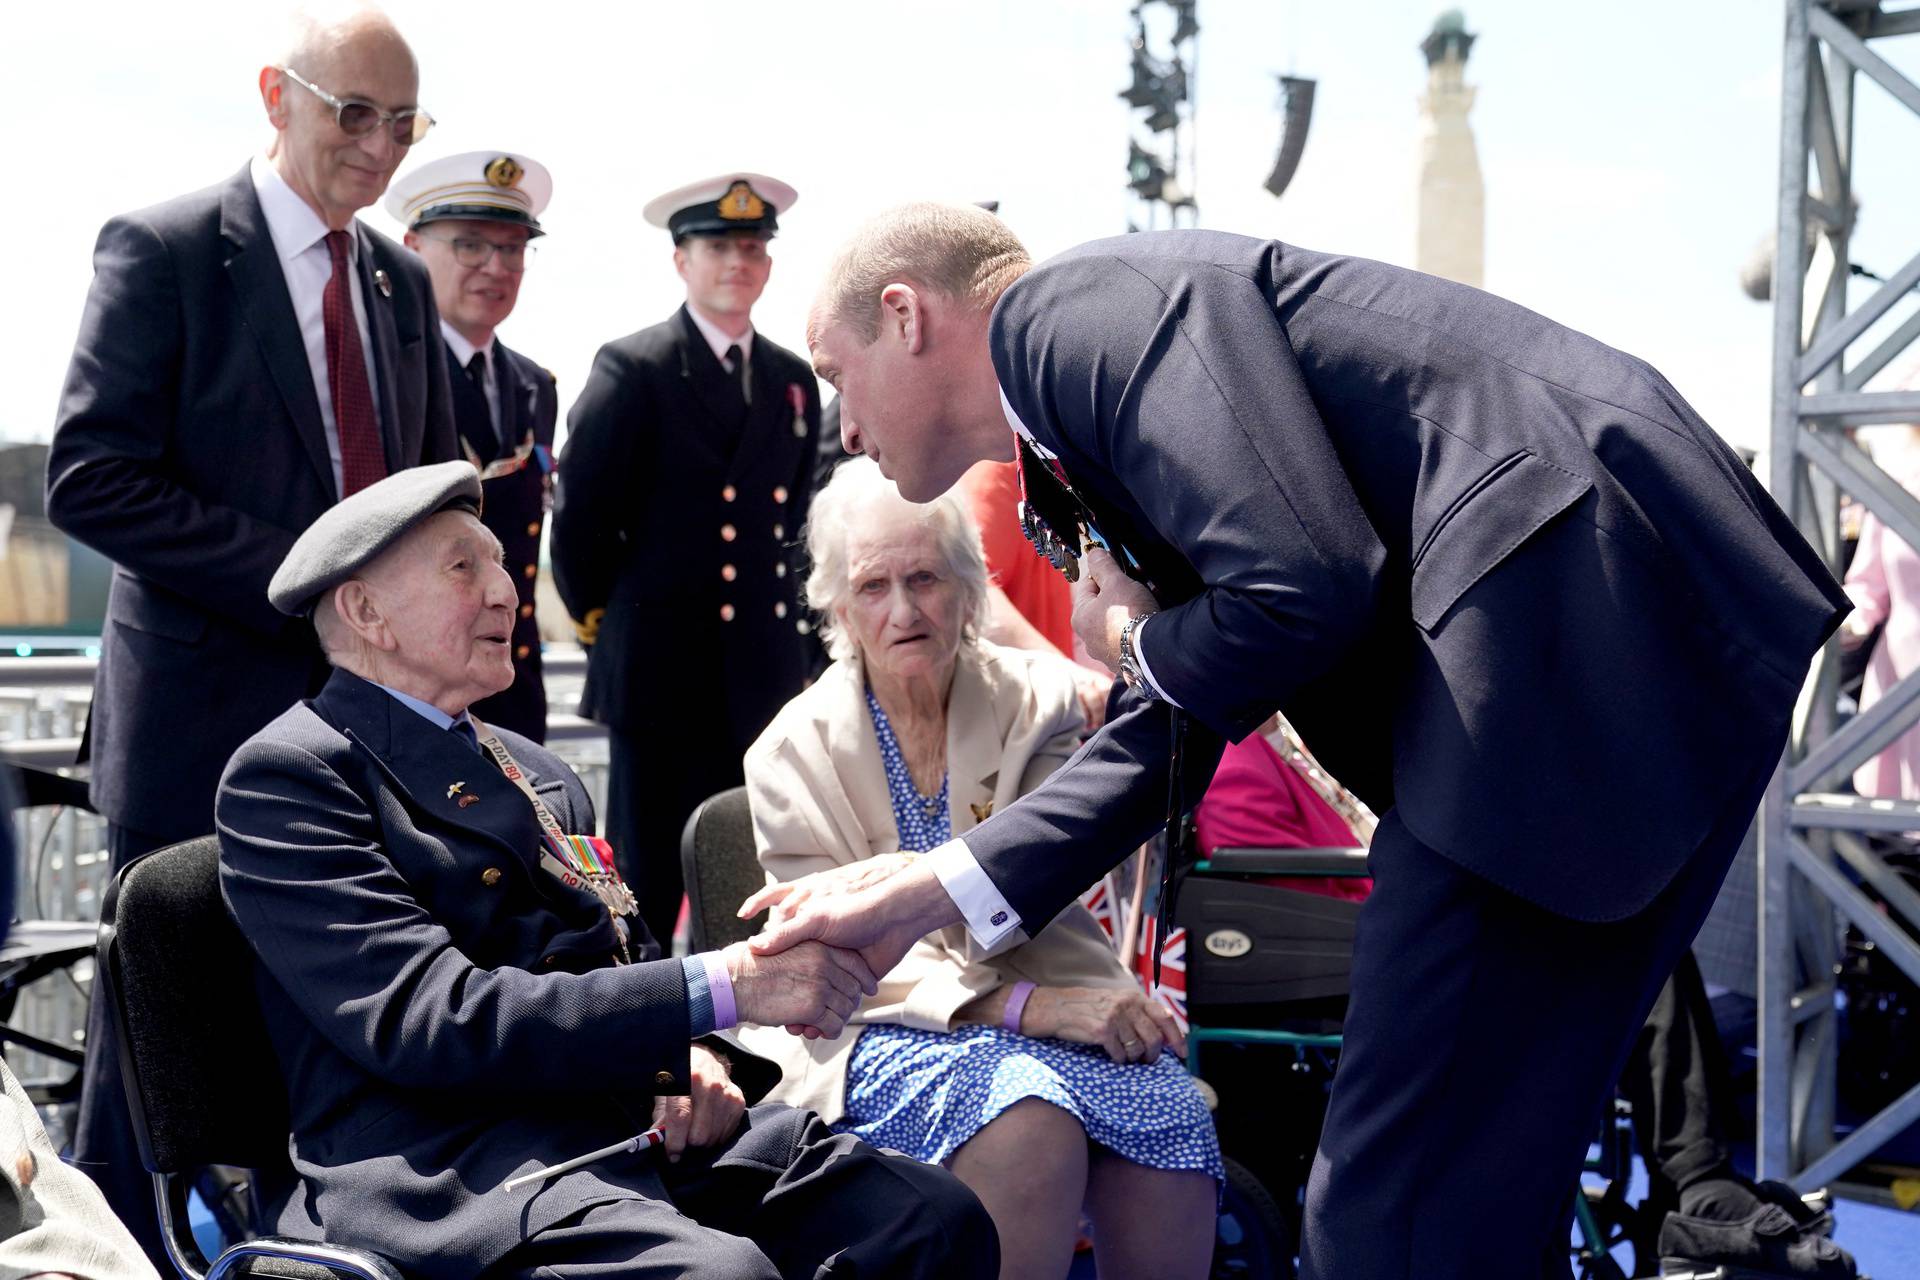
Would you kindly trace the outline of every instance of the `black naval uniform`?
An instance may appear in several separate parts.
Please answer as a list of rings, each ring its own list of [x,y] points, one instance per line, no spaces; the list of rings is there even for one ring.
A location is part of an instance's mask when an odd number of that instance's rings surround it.
[[[751,404],[683,307],[668,321],[603,346],[571,414],[555,497],[552,555],[556,586],[591,646],[581,714],[609,726],[612,754],[606,828],[624,877],[640,891],[642,915],[657,938],[670,938],[682,893],[678,843],[684,823],[700,800],[742,782],[741,755],[779,708],[801,689],[808,673],[810,631],[788,550],[800,535],[810,497],[820,417],[817,383],[807,362],[756,332],[749,357]]]
[[[496,429],[482,386],[463,368],[453,350],[445,345],[456,421],[462,450],[483,471],[483,522],[503,544],[505,566],[514,579],[518,598],[512,642],[515,678],[509,689],[476,703],[471,711],[486,724],[508,728],[539,743],[545,740],[547,709],[535,599],[539,547],[551,488],[552,453],[557,415],[557,396],[554,375],[495,340],[490,358],[502,423]]]

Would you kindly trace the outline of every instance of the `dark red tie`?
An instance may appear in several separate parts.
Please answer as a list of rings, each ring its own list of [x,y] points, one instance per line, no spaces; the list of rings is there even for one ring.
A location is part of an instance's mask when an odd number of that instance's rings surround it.
[[[348,231],[334,230],[325,235],[333,270],[323,293],[323,315],[329,387],[340,446],[343,498],[385,477],[385,458],[352,302]]]

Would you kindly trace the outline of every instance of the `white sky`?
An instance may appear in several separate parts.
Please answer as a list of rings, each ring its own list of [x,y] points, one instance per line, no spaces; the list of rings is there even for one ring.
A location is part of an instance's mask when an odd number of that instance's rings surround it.
[[[557,372],[563,407],[573,399],[600,343],[663,319],[682,299],[666,236],[641,222],[639,207],[656,192],[728,167],[759,169],[789,179],[802,194],[775,247],[775,276],[756,316],[761,332],[798,350],[809,295],[837,242],[866,214],[906,198],[992,198],[1038,256],[1124,229],[1128,0],[733,0],[729,3],[394,3],[389,7],[422,63],[422,102],[440,121],[416,159],[479,148],[522,149],[550,166],[557,185],[546,238],[503,339]],[[1652,360],[1732,440],[1760,443],[1767,414],[1770,311],[1739,294],[1736,271],[1774,219],[1781,17],[1778,0],[1626,0],[1606,6],[1485,0],[1468,5],[1475,127],[1487,189],[1487,287]],[[90,274],[91,241],[106,216],[229,178],[266,139],[254,79],[277,42],[279,8],[256,0],[24,3],[11,13],[5,163],[14,192],[0,215],[17,302],[0,313],[0,340],[12,392],[0,410],[0,438],[46,439]],[[1417,98],[1426,74],[1417,46],[1443,4],[1431,0],[1200,0],[1199,191],[1204,225],[1406,263],[1412,250]],[[1862,226],[1852,256],[1886,275],[1916,249],[1915,122],[1869,85],[1860,105]],[[1260,189],[1278,146],[1277,71],[1317,77],[1320,91],[1304,162],[1282,201]],[[1878,46],[1898,63],[1920,65],[1918,38]],[[398,230],[378,208],[365,217],[390,235]]]

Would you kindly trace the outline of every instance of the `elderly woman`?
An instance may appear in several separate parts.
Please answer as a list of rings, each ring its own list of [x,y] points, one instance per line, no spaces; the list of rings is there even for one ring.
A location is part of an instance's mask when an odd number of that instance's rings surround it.
[[[804,1040],[775,1029],[749,1033],[752,1048],[778,1060],[786,1076],[775,1097],[811,1108],[867,1141],[949,1166],[983,1201],[1000,1231],[1004,1277],[1063,1276],[1069,1268],[1082,1206],[1089,1213],[1102,1278],[1204,1276],[1209,1268],[1220,1156],[1210,1117],[1194,1085],[1166,1046],[1184,1047],[1171,1013],[1142,994],[1087,911],[1075,905],[1027,942],[1018,934],[994,954],[979,951],[959,926],[923,938],[833,1040]],[[806,589],[837,662],[781,712],[748,752],[745,767],[760,862],[779,881],[876,855],[933,849],[1032,788],[1076,750],[1083,724],[1071,666],[1059,657],[1004,649],[977,638],[988,585],[977,533],[951,494],[925,507],[906,503],[868,458],[844,463],[815,500],[806,540],[813,565]]]

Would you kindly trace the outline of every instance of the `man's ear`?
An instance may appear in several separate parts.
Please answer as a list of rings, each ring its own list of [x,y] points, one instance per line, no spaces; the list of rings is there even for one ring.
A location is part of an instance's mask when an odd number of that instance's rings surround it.
[[[417,254],[420,250],[421,239],[416,231],[409,229],[403,235],[403,245]]]
[[[903,282],[895,282],[886,286],[880,295],[882,336],[895,337],[905,343],[908,354],[919,354],[925,342],[925,317],[922,298],[912,286]]]
[[[259,73],[259,85],[263,106],[270,122],[277,131],[286,128],[288,110],[284,95],[284,75],[278,67],[266,66]]]
[[[370,648],[383,652],[392,652],[397,646],[397,642],[376,598],[366,583],[358,579],[352,579],[336,587],[332,595],[332,606],[349,631]]]
[[[673,259],[676,271],[680,278],[685,282],[688,277],[688,252],[684,244],[674,246]]]

